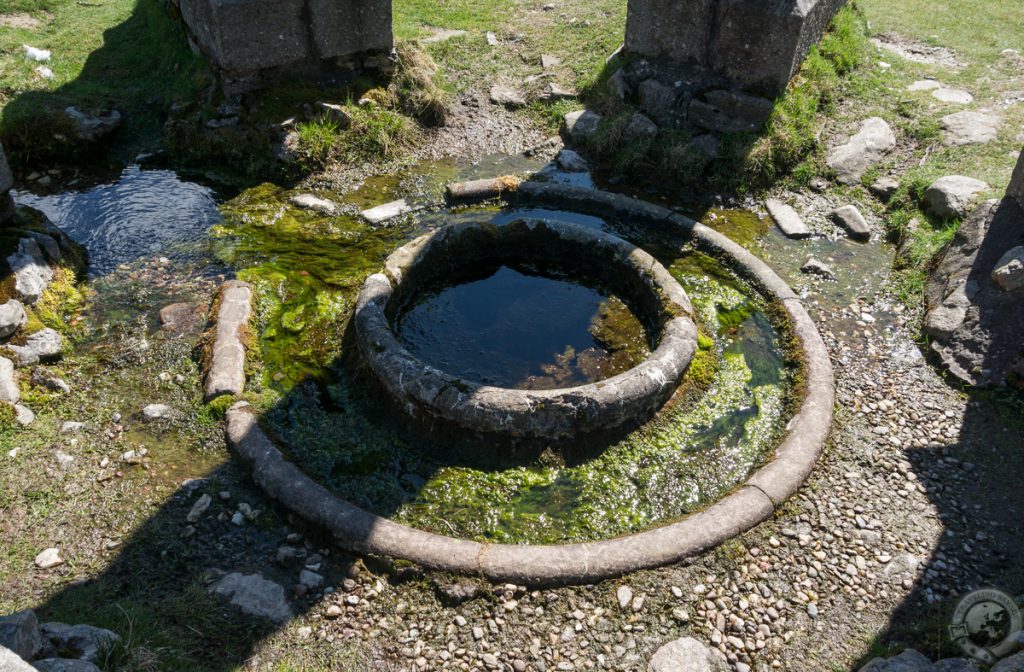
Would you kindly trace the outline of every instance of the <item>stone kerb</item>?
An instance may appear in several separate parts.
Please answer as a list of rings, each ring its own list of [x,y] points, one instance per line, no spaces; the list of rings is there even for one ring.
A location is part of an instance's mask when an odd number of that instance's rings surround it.
[[[596,230],[569,223],[518,221],[503,225],[468,223],[451,225],[415,240],[394,253],[385,264],[385,273],[370,275],[361,291],[355,313],[356,338],[364,359],[401,408],[441,419],[469,430],[512,437],[563,440],[615,428],[651,417],[676,391],[696,350],[697,334],[688,297],[672,276],[651,255],[618,238]],[[512,257],[555,264],[571,276],[587,273],[587,269],[600,269],[604,281],[639,308],[644,321],[655,331],[658,344],[651,356],[629,371],[596,383],[558,390],[524,390],[493,387],[454,376],[420,362],[397,340],[390,322],[396,311],[434,277],[446,277],[482,263],[493,264]]]
[[[665,209],[623,196],[575,187],[526,183],[514,197],[518,202],[567,206],[587,212],[631,218],[636,223],[662,228],[690,240],[701,251],[717,256],[784,308],[803,359],[805,380],[800,406],[787,425],[774,458],[734,492],[705,510],[653,530],[603,541],[560,545],[517,545],[485,544],[428,533],[376,516],[334,496],[287,459],[260,428],[256,417],[244,402],[234,405],[227,414],[228,441],[242,460],[251,466],[253,478],[268,494],[299,515],[331,532],[337,544],[352,551],[404,559],[434,570],[481,576],[495,582],[513,582],[536,586],[594,582],[679,561],[708,550],[756,526],[799,489],[814,466],[828,436],[835,394],[832,369],[825,344],[800,301],[768,266],[723,235]]]

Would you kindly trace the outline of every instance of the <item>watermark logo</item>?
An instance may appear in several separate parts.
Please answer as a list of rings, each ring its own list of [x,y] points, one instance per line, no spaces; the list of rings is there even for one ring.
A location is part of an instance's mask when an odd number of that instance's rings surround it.
[[[970,593],[961,600],[954,612],[949,630],[951,640],[970,656],[987,664],[993,664],[1013,651],[1020,641],[1024,625],[1021,614],[1013,598],[997,590],[987,589]]]

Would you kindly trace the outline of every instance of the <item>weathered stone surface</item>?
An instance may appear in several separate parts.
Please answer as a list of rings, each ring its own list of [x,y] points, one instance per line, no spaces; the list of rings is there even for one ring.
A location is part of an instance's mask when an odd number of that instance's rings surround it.
[[[9,650],[26,660],[30,660],[38,653],[42,644],[38,621],[33,610],[25,610],[6,616],[0,617],[0,646]],[[6,669],[0,663],[0,670]]]
[[[526,105],[527,101],[524,93],[507,85],[496,84],[491,87],[489,96],[491,103],[515,109]]]
[[[835,279],[835,275],[829,265],[813,257],[808,257],[805,262],[801,267],[801,272],[820,276],[829,279]]]
[[[782,0],[768,3],[761,0],[629,0],[625,48],[627,52],[670,63],[675,66],[688,66],[723,77],[738,87],[773,97],[782,92],[809,49],[821,36],[843,0]]]
[[[311,210],[320,214],[329,216],[335,214],[338,208],[337,204],[332,201],[318,197],[312,194],[304,193],[292,196],[289,200],[292,204],[304,209]]]
[[[658,126],[648,117],[640,113],[634,113],[627,123],[623,133],[623,138],[628,142],[634,142],[639,140],[650,139],[656,137],[659,131]]]
[[[0,671],[5,672],[38,672],[30,665],[21,657],[12,651],[0,644]]]
[[[870,239],[871,235],[870,229],[865,219],[858,209],[852,205],[846,205],[833,210],[829,218],[848,232],[849,237],[862,242]]]
[[[14,275],[15,281],[15,293],[18,299],[27,304],[34,304],[42,294],[53,278],[53,272],[46,260],[37,242],[30,238],[24,238],[19,241],[16,251],[7,257],[7,263]]]
[[[83,142],[96,142],[105,138],[113,133],[120,127],[122,119],[120,112],[116,110],[109,110],[106,114],[94,115],[83,112],[74,107],[65,108],[65,114],[72,123],[76,138]]]
[[[1024,331],[1024,292],[1007,292],[993,281],[992,272],[1010,249],[1024,244],[1024,210],[1014,199],[1006,198],[1001,201],[989,201],[980,206],[964,221],[953,240],[944,252],[926,287],[926,314],[923,327],[931,339],[931,348],[951,373],[964,382],[981,387],[1011,385],[1024,386],[1024,341],[1019,337]]]
[[[889,124],[877,116],[864,121],[859,131],[845,144],[834,149],[827,158],[827,165],[835,171],[839,182],[845,184],[857,184],[868,169],[875,165],[896,146],[896,138]]]
[[[810,237],[811,233],[797,212],[789,205],[781,201],[774,199],[769,199],[765,204],[766,209],[771,217],[787,237],[797,239]]]
[[[174,413],[173,408],[165,404],[154,403],[146,406],[141,411],[143,420],[148,421],[153,421],[173,417]]]
[[[676,105],[678,97],[678,93],[673,87],[667,86],[655,79],[651,78],[641,82],[638,87],[638,96],[641,108],[658,124],[665,127],[671,127],[679,124],[681,114]]]
[[[731,669],[725,656],[719,651],[706,646],[699,641],[691,637],[684,637],[668,643],[658,649],[648,664],[648,672],[726,672]]]
[[[966,91],[961,89],[942,87],[934,89],[931,93],[932,97],[942,102],[953,104],[965,105],[971,103],[974,99],[973,95]]]
[[[87,625],[69,625],[61,623],[45,623],[40,628],[43,644],[39,657],[44,658],[74,657],[80,660],[94,663],[101,659],[102,655],[121,642],[121,637],[112,631]]]
[[[900,187],[900,183],[896,178],[884,176],[879,178],[868,187],[871,193],[886,203],[893,197]]]
[[[556,156],[556,162],[559,168],[568,172],[584,172],[588,170],[589,166],[585,159],[576,151],[569,149],[562,149]]]
[[[980,672],[978,665],[975,661],[965,658],[948,658],[937,661],[934,665],[934,672]]]
[[[17,383],[14,378],[14,365],[10,360],[0,356],[0,402],[6,402],[12,404],[16,404],[20,399],[20,391]]]
[[[230,598],[231,604],[237,607],[244,613],[269,620],[275,623],[284,623],[294,616],[285,594],[284,588],[275,582],[266,579],[260,574],[245,575],[235,572],[226,575],[210,588],[210,592]]]
[[[31,425],[35,420],[35,413],[25,406],[20,404],[15,404],[16,421],[20,426],[25,427]]]
[[[409,204],[404,198],[362,211],[360,214],[369,224],[381,224],[391,219],[414,212],[419,209],[416,205]]]
[[[860,672],[932,672],[932,664],[930,660],[918,652],[912,649],[908,649],[900,654],[888,659],[876,658],[861,668]]]
[[[1024,207],[1024,151],[1021,151],[1021,157],[1017,163],[1012,175],[1011,180],[1007,188],[1006,196],[1014,200],[1022,207]]]
[[[25,340],[24,345],[5,345],[15,356],[15,366],[22,367],[59,358],[62,353],[63,345],[63,340],[60,334],[53,329],[47,328],[29,335]]]
[[[710,27],[715,19],[716,0],[688,0],[684,2],[677,0],[630,0],[628,7],[625,46],[626,51],[651,58],[662,59],[681,64],[706,65],[706,55],[709,44]]]
[[[994,140],[997,136],[1003,119],[997,115],[967,110],[943,117],[940,121],[943,132],[943,143],[948,146],[959,146],[971,144],[982,144]]]
[[[40,552],[34,559],[35,566],[41,569],[49,569],[64,563],[59,553],[59,549],[55,548],[47,548]]]
[[[93,663],[85,660],[61,658],[49,658],[33,662],[32,666],[39,672],[100,672],[100,668]]]
[[[207,306],[199,303],[193,304],[181,302],[170,304],[160,309],[159,314],[159,319],[163,330],[175,335],[184,335],[198,332],[205,323],[208,310]]]
[[[773,98],[782,93],[802,62],[811,46],[818,42],[835,14],[846,0],[776,0],[772,2],[761,0],[719,0],[708,54],[710,70],[723,75],[740,88]]]
[[[589,110],[581,110],[572,112],[566,114],[564,118],[566,129],[571,139],[575,142],[580,142],[590,137],[596,133],[601,123],[601,116]]]
[[[672,276],[647,253],[614,236],[571,223],[524,220],[496,226],[470,222],[454,224],[414,240],[391,255],[385,263],[385,272],[369,276],[359,295],[354,319],[357,343],[366,362],[399,407],[414,416],[441,421],[488,434],[555,441],[620,427],[653,414],[675,390],[695,351],[697,337],[688,297]],[[506,256],[521,256],[557,265],[562,272],[595,273],[643,308],[643,323],[659,326],[660,344],[648,358],[616,379],[562,390],[522,390],[486,386],[424,365],[397,340],[387,313],[388,302],[406,300],[426,285],[453,273],[452,260],[469,268],[484,258],[489,263]]]
[[[980,194],[989,189],[989,185],[982,181],[973,178],[962,176],[946,176],[935,181],[926,191],[923,198],[926,209],[933,214],[944,219],[961,218],[966,216],[977,201]]]
[[[1004,292],[1016,292],[1024,290],[1024,246],[1018,246],[1011,249],[997,262],[992,274],[992,279]]]
[[[765,98],[735,90],[719,89],[707,92],[703,96],[705,101],[716,108],[729,117],[748,123],[754,129],[759,128],[770,116],[773,106],[773,102]]]
[[[245,386],[245,358],[246,354],[244,340],[251,313],[252,289],[247,283],[235,280],[224,283],[220,288],[214,339],[204,389],[205,398],[209,400],[225,394],[232,395],[241,394]]]
[[[352,0],[340,3],[325,0],[178,0],[178,5],[194,46],[210,59],[224,77],[225,89],[232,93],[258,87],[267,80],[295,74],[306,75],[320,73],[325,65],[364,52],[388,53],[393,45],[390,0]]]

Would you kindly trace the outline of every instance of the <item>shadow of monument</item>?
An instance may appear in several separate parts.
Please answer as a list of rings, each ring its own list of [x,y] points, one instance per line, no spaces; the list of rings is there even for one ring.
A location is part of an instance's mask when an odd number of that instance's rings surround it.
[[[906,450],[906,457],[943,525],[944,535],[923,560],[910,595],[890,614],[888,628],[874,640],[871,653],[860,661],[858,668],[875,655],[893,655],[906,648],[914,648],[933,659],[967,655],[951,639],[948,628],[957,605],[965,594],[984,587],[1000,590],[1024,606],[1024,492],[1020,485],[1020,474],[1024,472],[1024,393],[1010,389],[994,390],[965,389],[968,399],[957,440],[947,445]],[[1006,369],[1014,352],[1021,352],[1021,327],[1024,323],[1024,303],[1019,294],[1015,298],[996,288],[989,275],[1005,252],[1016,245],[1024,244],[1024,209],[1010,197],[993,207],[990,225],[966,276],[967,282],[975,283],[988,298],[969,308],[968,319],[978,323],[971,331],[987,336],[987,346],[980,351],[974,373],[989,368]],[[963,385],[951,375],[946,377],[957,390]],[[937,357],[928,357],[930,365],[943,368]]]

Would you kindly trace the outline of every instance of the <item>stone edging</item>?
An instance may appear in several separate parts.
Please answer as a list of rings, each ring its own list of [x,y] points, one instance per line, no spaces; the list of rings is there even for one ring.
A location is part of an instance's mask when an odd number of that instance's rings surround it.
[[[774,459],[731,494],[702,511],[656,529],[604,541],[558,545],[516,545],[488,544],[440,536],[393,522],[337,498],[286,459],[258,425],[257,419],[244,402],[235,405],[227,413],[227,437],[240,458],[252,468],[253,478],[271,497],[307,520],[330,531],[336,543],[352,551],[401,558],[434,570],[481,576],[495,582],[513,582],[530,586],[589,583],[679,561],[710,549],[764,521],[801,486],[810,473],[827,438],[832,418],[835,385],[827,350],[811,318],[793,292],[766,264],[726,237],[705,226],[660,207],[619,195],[564,185],[524,183],[512,197],[516,202],[557,205],[584,212],[614,216],[688,235],[700,251],[722,257],[731,267],[784,307],[801,349],[805,367],[805,386],[800,408],[788,423]]]
[[[216,309],[213,337],[209,360],[209,369],[206,374],[204,388],[204,397],[207,402],[221,395],[237,395],[243,392],[245,385],[245,346],[243,341],[244,331],[250,319],[252,292],[250,284],[236,280],[224,282],[219,289],[215,303]]]
[[[450,225],[415,239],[392,254],[385,263],[385,272],[368,276],[358,297],[354,318],[356,339],[365,361],[400,407],[447,421],[466,429],[505,436],[560,440],[616,428],[651,416],[671,397],[683,377],[697,348],[697,333],[688,296],[672,275],[648,253],[615,236],[577,224],[520,220],[504,224],[463,223]],[[388,303],[399,304],[432,276],[449,277],[465,264],[499,261],[518,254],[559,264],[560,259],[600,269],[611,285],[647,308],[647,322],[657,329],[658,346],[645,361],[619,375],[590,384],[555,390],[510,389],[484,385],[446,373],[422,362],[406,349],[393,332]]]

